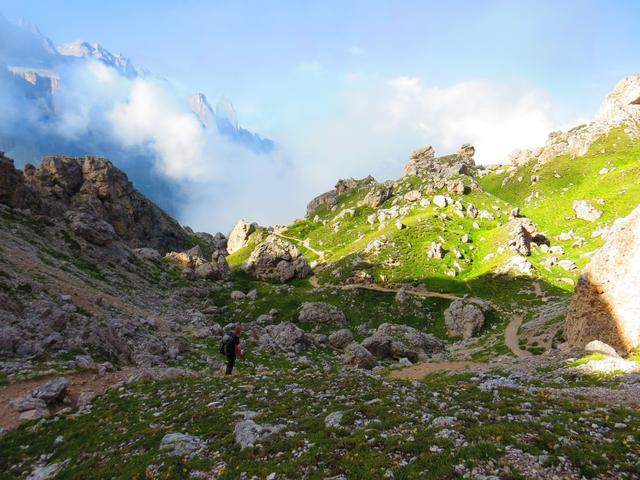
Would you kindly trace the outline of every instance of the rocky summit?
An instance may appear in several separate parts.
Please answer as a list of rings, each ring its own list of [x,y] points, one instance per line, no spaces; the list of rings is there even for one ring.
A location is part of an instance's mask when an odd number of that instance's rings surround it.
[[[1,478],[406,479],[640,479],[640,205],[640,76],[633,75],[616,86],[593,121],[564,132],[553,132],[543,147],[514,152],[508,165],[476,165],[474,146],[467,144],[446,155],[427,145],[409,154],[400,179],[342,178],[330,190],[309,201],[305,217],[276,228],[241,219],[229,233],[199,232],[180,224],[148,199],[108,159],[53,156],[19,170],[5,154],[0,155],[0,468]],[[226,358],[219,352],[224,335],[239,325],[243,356],[238,356],[233,375],[224,376]]]

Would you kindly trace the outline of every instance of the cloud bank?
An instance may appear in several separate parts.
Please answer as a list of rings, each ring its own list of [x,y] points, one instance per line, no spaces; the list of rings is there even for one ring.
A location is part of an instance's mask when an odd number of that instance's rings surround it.
[[[556,124],[550,98],[542,91],[524,83],[475,80],[442,87],[426,86],[417,78],[399,77],[365,88],[353,90],[345,97],[341,107],[330,116],[286,138],[284,144],[291,148],[293,158],[304,159],[306,167],[304,174],[317,193],[340,176],[364,176],[370,173],[379,178],[397,178],[410,152],[425,145],[434,145],[438,154],[454,153],[463,143],[472,143],[476,148],[476,162],[482,164],[505,163],[510,152],[517,148],[525,148],[542,145]]]

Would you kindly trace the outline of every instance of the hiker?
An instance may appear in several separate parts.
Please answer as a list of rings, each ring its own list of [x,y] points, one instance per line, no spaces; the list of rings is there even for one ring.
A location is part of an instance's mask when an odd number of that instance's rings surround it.
[[[243,332],[239,325],[233,325],[225,335],[224,333],[220,350],[225,356],[227,360],[225,375],[231,375],[233,371],[237,355],[244,359],[244,353],[240,345],[240,339],[239,335]]]

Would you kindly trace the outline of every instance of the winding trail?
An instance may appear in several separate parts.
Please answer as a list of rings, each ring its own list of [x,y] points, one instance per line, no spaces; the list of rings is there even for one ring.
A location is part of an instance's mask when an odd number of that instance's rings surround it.
[[[532,355],[529,351],[521,349],[519,345],[519,341],[518,332],[521,325],[523,321],[523,317],[520,315],[513,315],[510,322],[507,326],[505,330],[505,343],[515,355],[519,358],[523,358],[528,357]]]
[[[470,361],[444,361],[440,362],[421,362],[411,366],[397,370],[392,371],[389,375],[389,378],[407,380],[421,380],[428,374],[445,371],[462,370],[474,367],[484,366],[483,364]]]
[[[304,240],[294,237],[275,232],[273,232],[275,235],[281,238],[298,242],[304,246],[307,249],[314,253],[320,257],[319,261],[323,261],[324,259],[324,251],[321,251],[317,250],[309,245],[305,244]]]
[[[437,292],[420,289],[401,287],[394,288],[390,287],[386,287],[374,283],[370,284],[329,284],[323,285],[329,288],[335,288],[346,290],[362,289],[388,293],[396,293],[402,289],[408,294],[426,298],[442,298],[452,300],[460,298],[462,296],[449,293]],[[516,357],[521,358],[528,357],[532,355],[529,351],[521,349],[519,345],[518,331],[523,321],[523,316],[514,314],[505,330],[505,343]],[[309,245],[305,245],[304,241],[298,238],[274,232],[278,237],[299,242],[309,250],[319,256],[319,263],[324,262],[324,252],[315,249]],[[318,281],[317,277],[315,274],[308,278],[311,286],[318,289],[321,286]],[[432,367],[422,367],[427,369]]]
[[[453,300],[463,297],[449,293],[437,292],[411,288],[403,287],[394,288],[390,287],[386,287],[373,283],[370,284],[330,284],[322,285],[323,287],[340,289],[345,290],[350,290],[361,289],[389,293],[396,293],[401,290],[403,290],[408,294],[426,298],[441,298]],[[321,287],[315,274],[309,278],[310,284],[315,288]]]

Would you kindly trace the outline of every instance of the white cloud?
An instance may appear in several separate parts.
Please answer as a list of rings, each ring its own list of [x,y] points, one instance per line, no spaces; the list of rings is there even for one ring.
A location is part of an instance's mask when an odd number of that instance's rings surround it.
[[[129,98],[125,101],[116,104],[108,116],[112,123],[115,135],[125,146],[129,147],[149,145],[156,152],[161,173],[174,180],[180,180],[200,178],[209,172],[203,157],[205,146],[204,132],[195,116],[190,112],[171,104],[168,96],[162,92],[159,86],[142,79],[137,79],[132,82]]]
[[[363,55],[364,51],[361,47],[355,46],[353,46],[349,48],[349,53],[355,56]]]
[[[516,148],[533,147],[543,144],[549,131],[553,130],[554,122],[551,102],[544,92],[522,83],[485,81],[469,81],[443,87],[427,87],[417,78],[399,77],[365,91],[358,90],[348,96],[337,111],[314,124],[306,124],[300,129],[293,129],[282,142],[299,162],[307,189],[315,193],[327,190],[339,178],[349,176],[361,177],[370,174],[382,179],[399,177],[411,150],[427,145],[433,145],[439,155],[455,152],[464,143],[472,143],[476,148],[476,161],[483,164],[505,162],[509,153]]]

